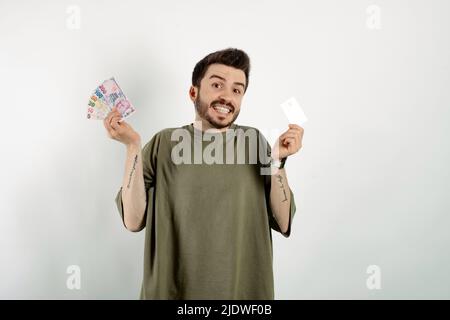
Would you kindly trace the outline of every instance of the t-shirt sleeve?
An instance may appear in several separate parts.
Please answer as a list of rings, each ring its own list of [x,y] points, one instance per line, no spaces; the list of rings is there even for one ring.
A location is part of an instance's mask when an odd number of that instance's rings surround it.
[[[146,226],[147,214],[153,208],[154,194],[154,190],[156,178],[157,155],[160,141],[160,133],[156,133],[153,137],[142,149],[143,173],[144,182],[146,193],[146,204],[147,202],[146,210],[144,218],[144,222],[139,231],[143,229]],[[122,198],[122,188],[121,186],[115,198],[115,202],[124,226],[125,226],[124,216],[124,212]]]
[[[269,174],[264,175],[265,192],[267,212],[268,212],[269,226],[274,230],[280,233],[287,238],[291,235],[291,227],[292,223],[296,210],[295,199],[292,191],[289,187],[290,197],[289,222],[287,232],[283,233],[272,211],[270,203],[271,179],[272,176]],[[266,148],[262,153],[264,158],[263,165],[268,168],[270,167],[269,159],[271,154],[271,147],[270,145],[261,133],[259,135],[262,144],[265,144]]]

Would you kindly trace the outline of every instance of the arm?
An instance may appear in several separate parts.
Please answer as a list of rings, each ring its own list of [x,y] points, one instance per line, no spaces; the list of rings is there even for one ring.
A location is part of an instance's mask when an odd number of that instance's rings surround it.
[[[290,187],[289,187],[285,168],[277,166],[272,166],[270,201],[270,206],[275,219],[283,234],[288,231],[290,220],[291,196]],[[280,136],[271,152],[272,159],[279,163],[283,159],[298,152],[302,146],[303,130],[300,126],[291,123],[288,130]]]
[[[125,167],[125,172],[122,185],[122,198],[124,213],[124,222],[127,229],[134,232],[141,230],[141,227],[144,222],[143,220],[145,215],[146,201],[145,185],[144,184],[141,145],[140,143],[127,145],[127,153]]]
[[[134,232],[141,230],[145,214],[146,204],[146,196],[143,172],[143,168],[140,137],[138,133],[134,131],[130,125],[124,121],[120,121],[121,115],[115,107],[104,120],[104,125],[110,138],[125,144],[127,152],[125,164],[125,172],[121,190],[122,196],[124,223],[127,229]]]
[[[290,216],[290,189],[288,183],[285,168],[281,169],[278,169],[275,173],[271,175],[270,204],[272,211],[277,222],[282,232],[282,233],[286,233],[288,229]]]

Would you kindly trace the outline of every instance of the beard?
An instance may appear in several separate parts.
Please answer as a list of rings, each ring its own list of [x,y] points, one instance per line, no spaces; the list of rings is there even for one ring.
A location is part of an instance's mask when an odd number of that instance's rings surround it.
[[[197,112],[201,119],[205,120],[214,128],[218,129],[222,129],[230,126],[235,121],[239,114],[240,109],[237,112],[234,106],[228,103],[228,104],[220,100],[215,100],[209,105],[201,99],[200,92],[199,92],[198,96],[194,103]],[[232,115],[231,119],[225,120],[230,117],[230,114],[227,114],[225,119],[221,120],[222,119],[217,119],[216,115],[212,115],[211,113],[215,113],[214,108],[213,110],[212,106],[217,103],[221,103],[232,107],[231,115]]]

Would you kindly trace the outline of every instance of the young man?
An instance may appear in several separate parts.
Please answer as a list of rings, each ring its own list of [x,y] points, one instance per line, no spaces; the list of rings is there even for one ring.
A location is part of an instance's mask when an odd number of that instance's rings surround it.
[[[247,54],[240,50],[230,48],[209,54],[196,64],[193,73],[189,96],[195,105],[196,117],[194,122],[179,128],[162,129],[141,149],[140,135],[125,121],[119,122],[121,115],[114,109],[104,121],[109,137],[126,144],[127,156],[123,184],[116,197],[117,206],[125,226],[130,231],[137,232],[146,227],[144,262],[144,274],[140,299],[273,299],[274,295],[271,227],[289,238],[291,225],[295,210],[295,203],[283,167],[287,157],[297,152],[301,147],[303,128],[292,124],[280,137],[272,149],[256,128],[234,124],[239,114],[243,97],[248,87],[250,64]]]

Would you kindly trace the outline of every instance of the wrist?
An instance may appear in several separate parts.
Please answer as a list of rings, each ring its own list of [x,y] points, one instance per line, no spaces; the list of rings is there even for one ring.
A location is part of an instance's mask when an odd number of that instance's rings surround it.
[[[140,151],[141,145],[141,144],[140,140],[136,140],[138,141],[135,141],[126,145],[127,150],[130,151]]]
[[[270,162],[271,167],[275,167],[279,169],[283,169],[285,165],[285,163],[287,159],[287,157],[283,157],[285,158],[277,159],[272,158]]]

